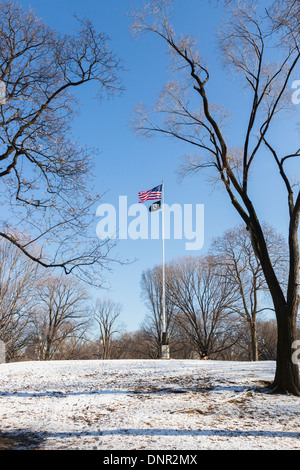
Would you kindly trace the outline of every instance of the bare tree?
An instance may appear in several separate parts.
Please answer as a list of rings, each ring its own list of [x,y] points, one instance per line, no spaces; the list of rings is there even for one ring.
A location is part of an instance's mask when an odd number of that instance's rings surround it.
[[[230,320],[237,301],[237,289],[233,282],[222,273],[223,267],[216,263],[213,256],[195,258],[187,257],[172,263],[172,271],[169,278],[168,295],[177,309],[176,321],[189,339],[194,350],[201,357],[208,357],[230,347],[236,340],[234,332],[234,326]]]
[[[163,294],[162,271],[162,266],[155,266],[154,268],[149,269],[142,273],[141,284],[141,293],[146,305],[147,305],[148,311],[143,322],[142,329],[148,334],[149,340],[153,344],[153,348],[157,353],[156,357],[160,357],[162,344],[162,330]],[[167,293],[166,294],[165,304],[166,324],[166,333],[169,340],[171,341],[174,325],[175,307]],[[168,285],[169,271],[169,265],[165,265],[165,269],[166,285]]]
[[[201,157],[189,161],[185,171],[195,171],[205,168],[211,168],[225,189],[229,199],[249,231],[254,251],[260,262],[273,301],[278,327],[276,371],[271,390],[275,393],[287,393],[300,394],[300,380],[298,364],[292,361],[293,344],[296,339],[296,321],[299,304],[299,252],[298,233],[300,210],[300,189],[294,186],[290,170],[291,163],[299,158],[300,148],[279,151],[271,139],[271,125],[291,101],[289,86],[300,62],[300,30],[299,25],[300,3],[294,0],[265,2],[264,8],[259,8],[259,2],[249,0],[244,2],[226,1],[226,15],[220,33],[220,48],[224,62],[236,75],[241,77],[250,94],[249,117],[244,131],[238,134],[243,137],[239,149],[231,149],[223,126],[226,114],[220,106],[214,106],[210,97],[208,88],[211,72],[199,53],[196,42],[189,37],[177,37],[170,21],[170,7],[173,2],[166,0],[151,0],[144,9],[135,13],[134,30],[138,32],[150,32],[159,36],[167,45],[174,59],[174,67],[182,78],[168,84],[162,95],[157,109],[166,117],[161,123],[155,122],[140,108],[141,120],[137,126],[143,133],[158,132],[189,143],[196,150],[201,152]],[[279,181],[286,192],[288,227],[289,267],[287,288],[281,285],[271,260],[262,223],[254,201],[250,177],[254,180],[263,151],[268,151],[278,172]],[[199,104],[198,110],[193,105],[197,100]]]
[[[28,258],[16,247],[4,239],[0,239],[0,338],[6,343],[7,359],[11,360],[19,356],[30,335],[30,330],[29,326],[30,318],[30,314],[33,310],[35,301],[34,298],[37,279],[37,271],[41,271],[36,264]]]
[[[114,335],[119,332],[120,326],[117,322],[121,312],[121,304],[116,303],[109,299],[106,299],[102,301],[97,301],[94,313],[94,318],[98,325],[100,330],[100,354],[103,359],[110,359],[112,352],[112,340]]]
[[[258,343],[259,355],[262,360],[276,360],[276,345],[277,327],[275,319],[270,321],[258,322]]]
[[[249,329],[251,336],[251,340],[252,360],[258,361],[257,315],[266,310],[271,310],[270,307],[262,306],[262,294],[266,293],[267,285],[264,276],[260,261],[253,250],[249,233],[244,226],[239,226],[225,232],[222,236],[218,237],[213,241],[211,249],[212,253],[216,256],[216,261],[220,256],[225,269],[225,276],[228,276],[238,287],[240,297],[240,301],[237,305],[235,311],[239,315],[244,319]],[[264,228],[267,244],[273,265],[283,285],[287,266],[287,260],[288,258],[286,242],[282,236],[278,235],[272,227],[264,223]]]
[[[0,236],[11,242],[27,256],[44,267],[60,267],[67,273],[72,273],[94,284],[99,284],[99,270],[108,262],[109,244],[99,241],[90,230],[90,225],[94,218],[94,204],[100,197],[91,193],[94,150],[83,147],[72,135],[71,122],[77,111],[76,88],[95,82],[99,100],[120,90],[120,83],[117,75],[121,67],[119,59],[110,51],[106,35],[95,31],[90,19],[78,19],[79,32],[75,35],[60,34],[50,28],[32,11],[27,12],[16,3],[6,0],[0,0],[0,79],[6,90],[6,95],[0,106],[0,151],[1,205],[10,209],[2,214],[7,222],[0,230]],[[25,242],[18,234],[30,232],[31,238]],[[36,253],[33,249],[37,241],[41,249]]]
[[[39,285],[37,291],[38,305],[33,316],[31,321],[34,326],[34,342],[39,360],[49,360],[53,359],[56,353],[65,341],[76,333],[80,334],[81,330],[86,327],[86,324],[89,318],[89,312],[86,304],[87,298],[87,294],[79,281],[63,276],[57,277],[47,276]]]
[[[55,360],[71,360],[94,359],[93,355],[89,352],[93,349],[90,347],[88,331],[89,327],[89,321],[81,323],[80,328],[75,329],[66,336],[59,345],[55,353]]]

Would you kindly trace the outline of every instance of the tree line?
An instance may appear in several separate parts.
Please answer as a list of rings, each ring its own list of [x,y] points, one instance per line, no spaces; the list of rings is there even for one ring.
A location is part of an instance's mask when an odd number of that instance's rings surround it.
[[[269,293],[260,262],[253,250],[249,233],[243,225],[226,232],[212,242],[209,252],[206,256],[185,257],[174,260],[166,265],[166,322],[171,346],[175,338],[181,338],[188,346],[189,351],[196,357],[214,358],[231,357],[230,351],[235,351],[233,357],[244,357],[255,361],[264,356],[261,346],[258,331],[262,332],[261,322],[258,322],[260,316],[267,319],[265,325],[274,325],[267,320],[274,317],[272,305],[269,297]],[[156,339],[156,347],[159,351],[161,337],[162,268],[158,266],[144,272],[141,281],[142,293],[148,307],[148,315],[144,323],[144,329]],[[283,237],[275,232],[273,228],[265,224],[269,249],[274,266],[283,283],[286,282],[287,248]],[[239,348],[242,353],[236,353]]]
[[[105,359],[111,357],[112,338],[116,331],[116,321],[120,314],[121,309],[120,305],[107,299],[93,303],[88,293],[86,284],[77,278],[43,268],[20,251],[17,247],[3,238],[0,242],[0,339],[6,344],[6,361],[29,360],[76,359],[84,357]],[[82,356],[82,351],[90,348],[93,352],[88,356]],[[99,334],[94,336],[94,340],[91,340],[92,332],[97,330]]]
[[[141,293],[148,311],[138,331],[126,333],[126,326],[122,321],[122,305],[108,298],[92,301],[83,282],[74,277],[69,277],[39,266],[6,240],[0,240],[0,338],[6,343],[7,361],[17,360],[159,358],[162,332],[162,266],[154,266],[141,274]],[[276,359],[276,323],[272,316],[262,314],[272,312],[267,286],[260,263],[252,248],[249,232],[241,226],[227,231],[213,241],[207,255],[182,257],[171,261],[166,265],[166,322],[172,358],[202,358],[238,360]],[[271,226],[266,226],[269,249],[279,276],[285,282],[287,255],[284,239]]]

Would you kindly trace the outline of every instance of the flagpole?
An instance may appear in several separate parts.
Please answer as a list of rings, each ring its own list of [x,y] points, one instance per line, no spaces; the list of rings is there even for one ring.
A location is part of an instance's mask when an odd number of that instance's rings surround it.
[[[162,283],[162,332],[161,359],[169,359],[169,348],[167,335],[166,328],[166,310],[165,287],[165,221],[164,214],[165,216],[164,209],[164,181],[162,181],[162,266],[163,276]]]
[[[163,300],[162,330],[162,335],[163,339],[165,339],[166,331],[166,327],[165,306],[165,246],[164,219],[164,181],[162,181],[162,260],[163,274],[163,278],[162,282],[163,282],[162,288]]]

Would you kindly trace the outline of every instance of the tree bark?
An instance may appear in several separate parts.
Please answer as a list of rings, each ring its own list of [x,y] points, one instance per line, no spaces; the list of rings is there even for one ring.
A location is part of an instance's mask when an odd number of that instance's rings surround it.
[[[296,320],[297,312],[288,310],[284,305],[280,310],[281,311],[276,310],[278,328],[277,345],[277,352],[276,371],[274,380],[270,387],[271,390],[275,393],[289,393],[300,396],[300,387],[299,368],[298,364],[292,361],[293,344],[296,339]]]
[[[299,250],[297,234],[298,226],[298,216],[290,224],[289,248],[290,252],[289,286],[286,300],[269,258],[264,236],[256,216],[252,214],[251,221],[249,225],[254,250],[260,260],[273,302],[277,321],[277,353],[275,377],[270,389],[275,393],[291,393],[300,397],[300,380],[298,364],[293,364],[292,357],[293,350],[292,345],[296,338],[296,322],[299,303],[298,289],[299,281]]]
[[[256,362],[257,360],[258,362],[258,350],[257,331],[257,325],[256,318],[254,318],[251,323],[250,326],[251,332],[251,336],[252,354],[252,360]]]

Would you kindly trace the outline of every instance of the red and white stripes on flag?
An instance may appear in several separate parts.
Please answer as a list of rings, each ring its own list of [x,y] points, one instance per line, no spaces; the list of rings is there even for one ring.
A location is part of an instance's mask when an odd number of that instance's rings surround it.
[[[161,199],[162,195],[162,185],[160,185],[147,191],[142,191],[138,193],[139,198],[139,202],[142,203],[148,200],[157,200]]]

